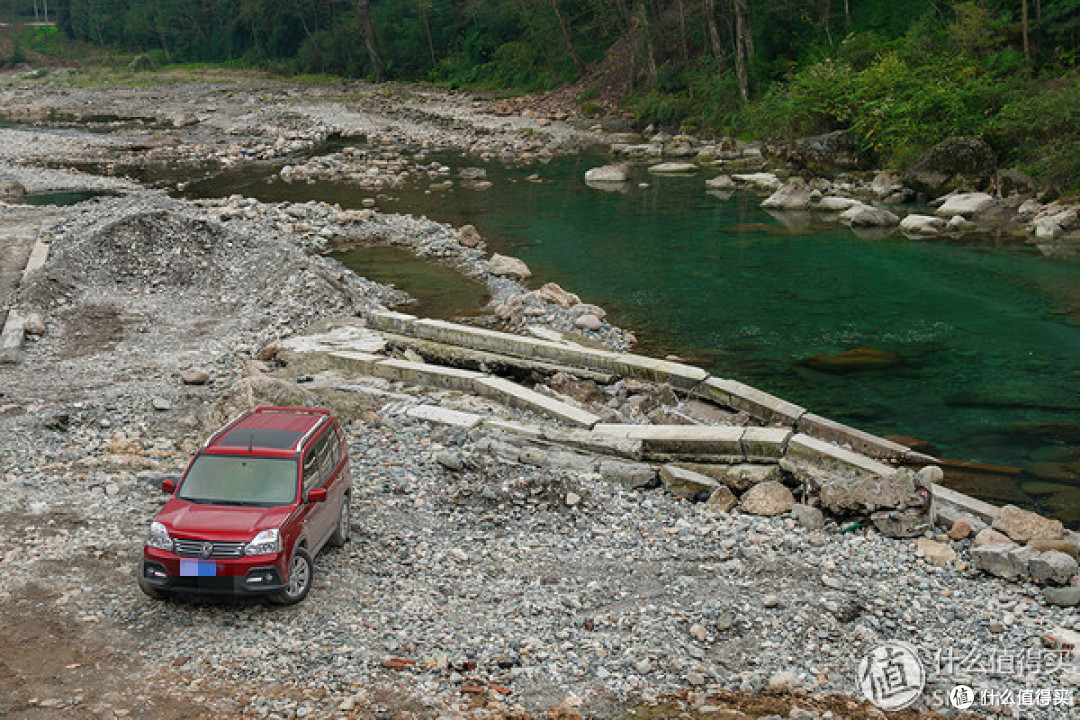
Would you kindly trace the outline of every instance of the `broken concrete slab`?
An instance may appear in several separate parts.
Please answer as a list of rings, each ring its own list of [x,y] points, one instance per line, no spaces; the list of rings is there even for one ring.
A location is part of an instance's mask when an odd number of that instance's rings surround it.
[[[653,466],[647,464],[606,459],[599,462],[598,471],[605,480],[616,482],[628,489],[647,489],[655,487],[660,483],[657,469]]]
[[[973,548],[970,553],[973,564],[976,568],[993,575],[1010,580],[1029,576],[1029,563],[1039,553],[1033,548],[1008,544],[991,544]]]
[[[659,475],[662,483],[672,494],[690,500],[706,500],[717,490],[723,486],[711,477],[671,464],[661,467]]]
[[[405,415],[431,423],[469,429],[476,427],[484,421],[484,416],[476,414],[454,410],[435,405],[420,405],[407,410]]]

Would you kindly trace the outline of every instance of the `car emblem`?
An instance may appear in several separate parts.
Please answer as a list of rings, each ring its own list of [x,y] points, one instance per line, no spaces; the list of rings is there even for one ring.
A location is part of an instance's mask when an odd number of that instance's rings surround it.
[[[206,542],[202,545],[201,552],[201,556],[204,558],[210,558],[212,554],[213,550],[213,546],[211,542]]]

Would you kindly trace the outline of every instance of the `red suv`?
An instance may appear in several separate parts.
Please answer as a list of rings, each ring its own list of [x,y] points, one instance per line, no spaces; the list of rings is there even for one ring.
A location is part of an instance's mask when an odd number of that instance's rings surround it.
[[[323,409],[262,407],[244,414],[213,434],[190,462],[179,482],[163,481],[163,490],[172,495],[151,524],[139,570],[139,584],[144,593],[158,599],[175,592],[262,594],[283,605],[302,601],[310,590],[314,573],[313,559],[325,544],[341,547],[349,540],[351,483],[347,441],[340,424]]]

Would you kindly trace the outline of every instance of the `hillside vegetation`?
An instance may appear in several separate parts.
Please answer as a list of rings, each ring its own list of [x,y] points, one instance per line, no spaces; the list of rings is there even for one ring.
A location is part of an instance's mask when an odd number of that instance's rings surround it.
[[[195,61],[234,62],[284,73],[321,73],[381,80],[416,80],[510,92],[536,92],[576,83],[579,108],[586,114],[600,114],[613,93],[639,124],[775,140],[848,128],[873,164],[903,167],[933,143],[954,135],[978,135],[993,146],[1002,164],[1016,166],[1063,191],[1080,185],[1080,76],[1077,66],[1080,0],[806,0],[369,0],[196,0],[147,3],[134,0],[65,0],[52,10],[61,32],[69,39],[142,53],[148,65]],[[0,0],[0,9],[32,18],[34,0]]]

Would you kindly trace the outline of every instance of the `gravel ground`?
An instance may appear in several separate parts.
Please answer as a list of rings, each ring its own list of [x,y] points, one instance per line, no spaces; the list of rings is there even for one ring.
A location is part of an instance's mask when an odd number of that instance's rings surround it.
[[[858,661],[885,639],[917,645],[930,679],[922,704],[939,708],[951,687],[1074,691],[1080,680],[1075,660],[1048,662],[1041,638],[1080,628],[1076,610],[1047,607],[1037,586],[988,579],[961,564],[937,569],[916,556],[914,543],[836,527],[807,532],[790,519],[726,514],[655,491],[629,491],[589,475],[497,461],[458,435],[417,423],[369,394],[341,405],[353,448],[353,543],[317,558],[317,582],[308,600],[292,609],[228,600],[151,601],[140,594],[132,577],[146,528],[163,499],[157,487],[161,474],[179,471],[201,438],[200,417],[260,368],[251,366],[262,347],[323,319],[395,303],[401,296],[306,250],[322,247],[322,233],[284,227],[287,208],[242,202],[194,204],[141,191],[78,205],[48,230],[54,239],[50,263],[12,300],[43,316],[46,333],[30,341],[19,364],[0,366],[0,600],[0,630],[17,650],[0,657],[0,714],[22,718],[57,717],[429,717],[620,716],[624,708],[648,706],[674,692],[678,706],[657,705],[650,716],[830,718],[883,716],[864,703],[826,696],[857,696]],[[216,115],[236,86],[204,84],[169,93],[159,87],[118,89],[125,107],[160,124],[172,114],[200,152],[228,134],[276,132],[295,120],[297,142],[311,142],[327,129],[305,127],[315,112],[342,113],[307,89],[290,86],[262,101],[258,86]],[[478,130],[444,129],[429,119],[397,126],[452,142],[509,143],[515,129],[488,138]],[[7,83],[0,92],[6,106],[42,113],[59,96]],[[1080,718],[1072,706],[1025,710],[1007,706],[979,711],[1005,717]],[[4,130],[0,132],[0,162],[34,170]],[[101,89],[78,89],[69,100],[93,110],[109,96]],[[435,229],[421,245],[453,251],[449,229]],[[195,366],[209,371],[207,385],[184,385],[179,374]],[[404,237],[427,221],[390,219],[387,225]],[[387,117],[395,98],[374,95],[372,116]],[[447,106],[482,115],[465,96],[448,95]],[[426,394],[413,388],[387,387],[383,392]],[[79,147],[61,145],[49,152],[75,154]],[[402,104],[433,104],[420,94]],[[189,125],[187,111],[208,116]],[[462,468],[446,469],[449,454]]]

